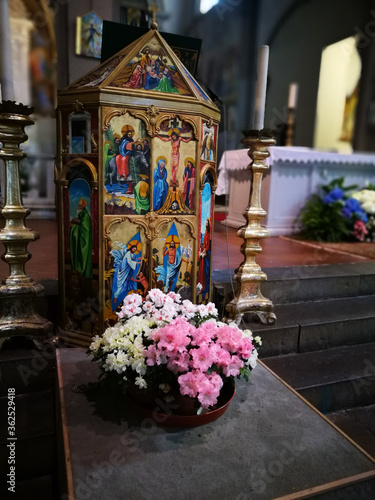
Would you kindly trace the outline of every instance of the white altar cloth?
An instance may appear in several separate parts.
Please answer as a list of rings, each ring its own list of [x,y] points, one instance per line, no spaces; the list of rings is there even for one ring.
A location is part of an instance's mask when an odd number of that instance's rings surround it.
[[[266,175],[262,184],[262,207],[266,210],[268,215],[264,222],[272,236],[292,233],[296,229],[295,222],[302,208],[311,195],[318,192],[320,185],[327,184],[336,178],[345,177],[345,185],[357,185],[362,188],[369,182],[375,184],[375,155],[364,153],[342,154],[323,151],[317,151],[310,148],[296,147],[281,147],[275,146],[270,148],[270,157],[266,160],[270,167],[270,175]],[[216,195],[229,194],[229,205],[226,223],[232,227],[241,227],[245,221],[243,214],[249,196],[250,186],[250,172],[247,168],[251,160],[247,154],[248,150],[226,151],[220,161],[218,183]]]
[[[285,147],[275,146],[270,148],[270,157],[266,160],[267,164],[271,166],[276,162],[318,163],[346,164],[371,165],[375,166],[375,155],[367,153],[342,154],[328,151],[320,151],[305,147]],[[240,150],[232,150],[224,152],[219,165],[219,172],[218,183],[216,193],[218,195],[229,194],[230,171],[241,170],[246,169],[251,160],[248,155],[248,149],[242,149]]]

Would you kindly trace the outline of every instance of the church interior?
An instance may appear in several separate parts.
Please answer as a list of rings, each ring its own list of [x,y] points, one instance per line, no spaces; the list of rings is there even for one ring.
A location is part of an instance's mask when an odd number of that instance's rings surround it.
[[[375,208],[375,46],[375,0],[0,0],[0,266],[0,497],[38,500],[155,499],[267,500],[272,499],[373,499],[375,494]],[[175,342],[182,324],[193,340],[186,355],[181,346],[173,363],[170,343],[159,349],[164,330]],[[210,341],[197,342],[192,326],[202,332],[217,327]],[[138,401],[138,392],[158,381],[147,403]],[[140,334],[136,317],[155,318]],[[188,399],[194,410],[179,410],[180,398]],[[233,347],[236,336],[250,349]],[[232,339],[218,346],[224,330]],[[206,403],[217,392],[215,403]]]

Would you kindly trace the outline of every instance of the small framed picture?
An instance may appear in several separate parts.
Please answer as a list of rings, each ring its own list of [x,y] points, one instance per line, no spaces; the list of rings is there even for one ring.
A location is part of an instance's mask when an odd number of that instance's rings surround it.
[[[77,17],[76,27],[76,54],[83,56],[97,58],[101,59],[102,35],[103,20],[93,11],[81,17]]]

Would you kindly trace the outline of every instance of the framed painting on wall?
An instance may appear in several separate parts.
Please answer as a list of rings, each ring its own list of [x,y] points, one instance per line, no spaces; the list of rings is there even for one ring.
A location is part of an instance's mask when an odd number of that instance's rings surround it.
[[[79,55],[101,59],[102,38],[103,20],[93,11],[81,17],[77,17],[76,24],[76,54]]]

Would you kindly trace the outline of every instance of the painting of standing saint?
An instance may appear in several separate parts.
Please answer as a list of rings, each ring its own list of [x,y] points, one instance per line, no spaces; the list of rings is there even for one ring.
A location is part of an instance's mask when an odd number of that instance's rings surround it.
[[[92,259],[93,239],[90,200],[90,187],[87,181],[83,179],[75,179],[71,184],[69,188],[69,202],[70,224],[70,237],[69,241],[71,265],[72,269],[84,278],[92,278]]]

